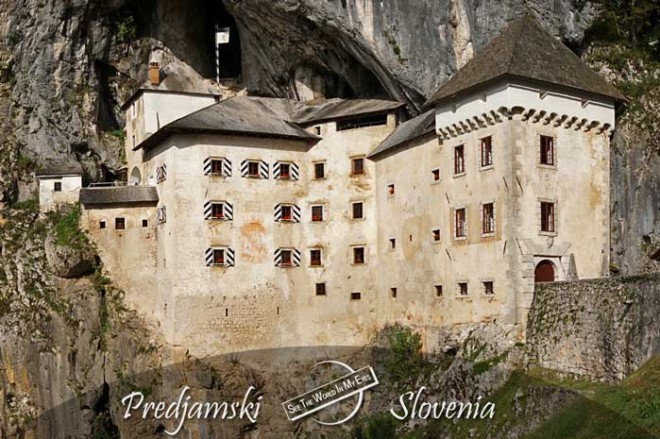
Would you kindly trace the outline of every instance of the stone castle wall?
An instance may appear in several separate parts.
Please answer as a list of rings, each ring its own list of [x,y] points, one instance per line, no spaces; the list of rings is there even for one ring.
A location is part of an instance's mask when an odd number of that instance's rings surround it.
[[[660,354],[660,272],[646,275],[537,285],[535,296],[530,313],[527,332],[530,358],[540,366],[595,379],[610,381],[621,379],[635,370],[653,355]]]

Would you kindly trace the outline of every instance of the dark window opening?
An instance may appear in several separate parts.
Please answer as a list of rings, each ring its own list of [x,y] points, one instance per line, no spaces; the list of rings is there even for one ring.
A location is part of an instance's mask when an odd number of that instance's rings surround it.
[[[290,179],[291,177],[290,171],[291,167],[291,165],[287,163],[280,163],[279,166],[279,172],[280,170],[279,177],[281,179]]]
[[[378,126],[387,124],[387,114],[376,115],[359,117],[351,118],[337,121],[337,131],[361,128],[363,127]]]
[[[541,164],[553,166],[554,164],[554,141],[553,137],[541,135],[540,138],[540,162]]]
[[[292,266],[292,251],[290,250],[285,250],[281,251],[281,266]]]
[[[364,169],[364,159],[362,158],[354,158],[356,159],[352,159],[352,163],[351,174],[354,175],[360,175],[364,174],[365,170]]]
[[[489,166],[493,164],[492,149],[492,138],[493,137],[489,136],[481,139],[481,167]]]
[[[321,250],[317,249],[315,249],[310,251],[310,265],[313,266],[320,266],[322,265],[322,261]]]
[[[213,264],[216,265],[224,265],[225,263],[225,251],[222,249],[217,249],[213,251]]]
[[[392,298],[396,298],[398,293],[398,289],[396,287],[392,287],[391,289],[390,287],[390,294]]]
[[[459,288],[459,292],[460,296],[467,296],[468,294],[468,284],[466,283],[460,283],[458,284]]]
[[[314,222],[318,222],[323,221],[323,206],[312,206],[312,221]]]
[[[105,229],[106,227],[106,221],[104,220],[100,220],[99,223],[99,228],[101,229]]]
[[[393,250],[396,248],[396,240],[395,238],[391,238],[389,239],[390,245],[390,249]]]
[[[454,148],[454,174],[461,174],[465,172],[464,151],[464,147],[465,146],[461,145]]]
[[[212,212],[211,214],[213,219],[223,219],[225,218],[224,211],[224,205],[221,203],[214,203],[212,206]]]
[[[258,178],[260,176],[259,171],[259,162],[249,162],[248,165],[248,176],[250,177],[254,177]]]
[[[456,209],[455,214],[455,237],[459,238],[466,237],[466,211],[464,207],[460,209]]]
[[[440,171],[439,169],[435,169],[432,171],[433,181],[439,181],[440,179]]]
[[[223,173],[222,167],[223,169],[223,160],[221,159],[215,159],[211,161],[211,174],[215,174],[220,175]]]
[[[393,184],[389,184],[387,187],[388,195],[394,195],[395,193],[395,185]]]
[[[353,219],[362,219],[364,218],[363,213],[363,203],[361,202],[356,202],[358,203],[353,203],[352,207],[352,211]]]
[[[491,281],[485,281],[484,283],[483,281],[484,293],[484,294],[489,295],[493,295],[494,293],[494,283]]]
[[[443,294],[443,289],[442,285],[435,285],[434,288],[436,297],[441,297]]]
[[[353,250],[353,263],[356,264],[364,264],[365,262],[365,251],[364,247],[354,247]]]
[[[314,178],[317,179],[324,179],[325,177],[325,164],[323,163],[315,163],[314,166]]]
[[[489,203],[482,206],[482,233],[486,234],[495,233],[495,226],[494,207],[493,203]]]
[[[318,296],[324,296],[327,294],[326,289],[326,284],[324,283],[316,283],[315,288],[315,294]]]
[[[125,218],[116,218],[115,221],[115,229],[120,230],[124,230],[126,227],[126,223]]]
[[[142,222],[142,227],[144,228],[148,227],[148,221],[147,219],[143,219]]]
[[[435,229],[432,231],[433,241],[437,242],[440,241],[441,237],[440,233],[440,229]]]
[[[283,205],[282,207],[281,205],[281,220],[284,221],[292,221],[293,219],[293,211],[292,206]]]
[[[354,301],[361,300],[361,293],[359,292],[354,292],[352,293],[351,294],[351,300]]]
[[[60,182],[55,182],[54,185],[54,192],[61,192],[62,190],[62,183]]]
[[[554,203],[548,202],[540,202],[541,216],[541,232],[548,232],[552,233],[556,231],[555,222],[555,207]]]

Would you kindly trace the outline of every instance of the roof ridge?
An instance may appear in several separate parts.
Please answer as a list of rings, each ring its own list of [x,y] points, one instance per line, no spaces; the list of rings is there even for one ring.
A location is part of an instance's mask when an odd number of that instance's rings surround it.
[[[512,22],[509,26],[513,26],[516,22],[516,21],[520,21],[520,25],[516,36],[514,39],[514,43],[509,54],[509,58],[507,64],[506,72],[509,72],[515,57],[519,45],[522,39],[523,34],[523,30],[525,26],[531,17],[528,11],[522,16]],[[507,30],[506,28],[500,35],[504,35]]]

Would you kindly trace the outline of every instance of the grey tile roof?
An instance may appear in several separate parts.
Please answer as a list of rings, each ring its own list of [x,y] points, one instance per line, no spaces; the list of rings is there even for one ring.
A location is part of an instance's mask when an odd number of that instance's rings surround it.
[[[430,110],[398,126],[396,130],[393,132],[368,155],[368,158],[373,158],[415,139],[427,134],[434,132],[435,128],[435,110]]]
[[[156,187],[140,186],[122,186],[114,187],[107,187],[84,188],[80,190],[80,203],[86,205],[128,204],[143,203],[157,203],[159,199]]]
[[[82,166],[79,162],[58,162],[48,163],[40,167],[36,173],[37,177],[54,177],[68,175],[82,175],[83,171]]]
[[[338,119],[355,116],[388,112],[402,107],[404,103],[395,101],[371,99],[328,99],[303,102],[297,102],[292,117],[294,122],[304,125],[319,121]]]
[[[513,22],[498,36],[444,84],[437,89],[425,105],[429,106],[450,99],[479,86],[505,77],[526,79],[584,91],[618,100],[625,99],[621,93],[588,66],[560,41],[548,33],[535,18],[527,14]]]
[[[227,99],[179,119],[165,126],[138,145],[136,149],[148,149],[154,147],[173,134],[184,133],[222,133],[240,135],[251,135],[295,139],[313,142],[321,139],[305,130],[300,126],[321,120],[338,119],[351,116],[388,112],[403,106],[400,102],[376,100],[348,100],[336,99],[303,103],[285,99],[241,96]]]

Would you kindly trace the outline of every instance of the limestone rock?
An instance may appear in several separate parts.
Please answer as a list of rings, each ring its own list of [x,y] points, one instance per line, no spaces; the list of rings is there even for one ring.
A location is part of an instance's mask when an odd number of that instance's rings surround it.
[[[45,253],[49,264],[54,274],[59,277],[64,278],[77,278],[92,273],[95,269],[97,265],[97,256],[93,251],[86,249],[80,249],[56,244],[54,236],[50,235],[45,242]]]

